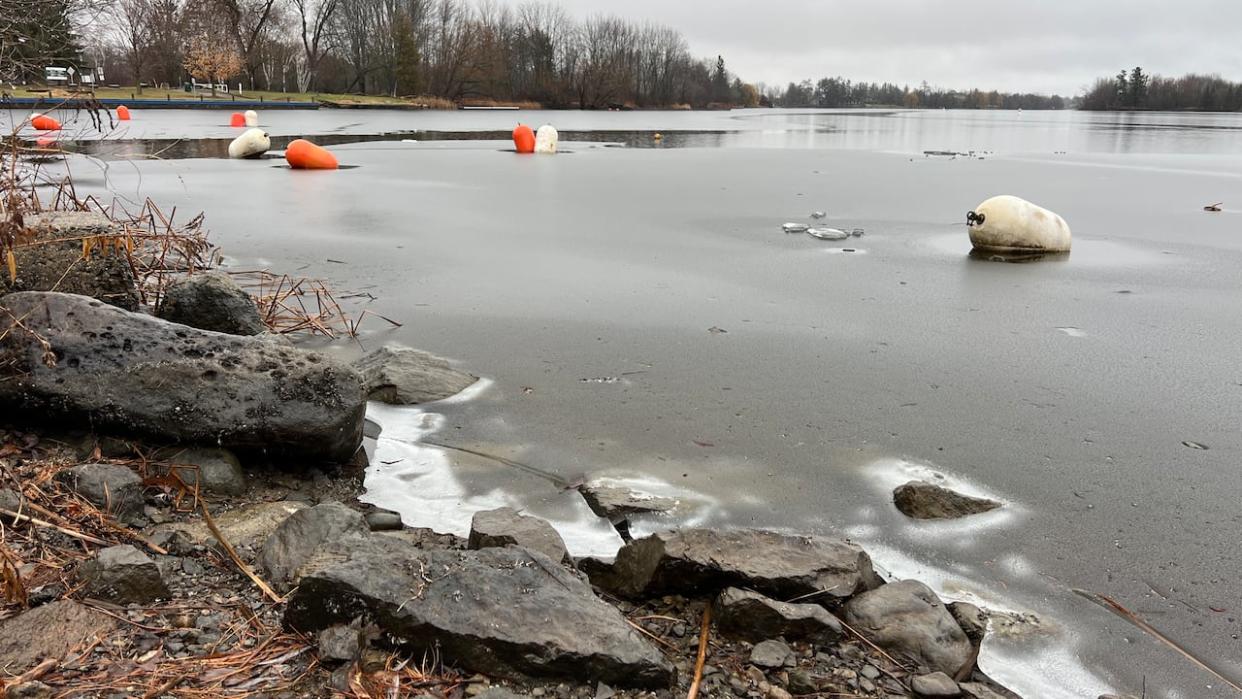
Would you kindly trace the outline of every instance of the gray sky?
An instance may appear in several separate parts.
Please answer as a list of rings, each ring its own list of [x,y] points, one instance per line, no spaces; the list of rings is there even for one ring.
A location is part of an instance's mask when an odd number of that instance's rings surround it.
[[[1173,76],[1188,72],[1216,73],[1242,81],[1242,0],[711,0],[560,0],[565,8],[578,17],[600,12],[656,21],[681,30],[697,55],[722,53],[732,71],[747,80],[772,84],[836,74],[855,79],[915,84],[923,80],[944,87],[974,87],[1076,95],[1098,76],[1115,74],[1120,68],[1140,65],[1150,72]],[[501,0],[516,5],[521,0]]]

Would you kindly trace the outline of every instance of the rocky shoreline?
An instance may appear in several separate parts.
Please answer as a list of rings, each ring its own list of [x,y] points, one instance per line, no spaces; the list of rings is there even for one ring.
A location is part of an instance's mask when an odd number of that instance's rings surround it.
[[[386,348],[351,365],[264,334],[258,317],[225,277],[202,274],[171,290],[153,316],[83,295],[19,289],[0,299],[0,403],[9,426],[0,440],[0,515],[5,605],[0,608],[0,683],[7,697],[146,696],[676,697],[1015,697],[976,666],[988,614],[968,604],[946,603],[922,582],[882,580],[866,551],[848,540],[753,530],[684,529],[627,541],[614,560],[574,559],[551,524],[509,509],[476,513],[469,539],[401,526],[400,516],[359,503],[367,459],[362,447],[367,399],[409,404],[448,398],[476,380],[437,358],[413,350]],[[954,517],[999,506],[924,484],[907,484],[898,499],[910,517]],[[627,537],[626,516],[661,508],[656,499],[595,483],[581,487],[592,509]]]

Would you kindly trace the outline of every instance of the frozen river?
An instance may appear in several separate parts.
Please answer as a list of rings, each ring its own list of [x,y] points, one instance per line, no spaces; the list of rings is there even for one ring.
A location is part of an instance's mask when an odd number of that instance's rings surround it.
[[[684,504],[671,521],[842,533],[859,540],[888,571],[935,581],[946,594],[1032,617],[993,634],[982,667],[1029,697],[1094,697],[1109,688],[1155,697],[1234,697],[1219,680],[1072,590],[1109,595],[1236,681],[1242,677],[1241,590],[1242,398],[1242,115],[967,112],[401,112],[264,112],[262,125],[274,135],[320,137],[352,170],[289,172],[280,160],[230,161],[212,157],[231,135],[222,112],[142,112],[104,144],[77,144],[105,160],[72,160],[79,187],[206,213],[208,226],[235,266],[315,276],[376,297],[365,307],[405,323],[395,331],[370,323],[366,347],[395,340],[450,357],[489,380],[467,396],[421,413],[385,412],[389,460],[371,476],[372,496],[426,526],[461,527],[461,513],[506,502],[549,518],[568,530],[580,551],[607,547],[608,533],[589,527],[577,496],[558,487],[582,475],[607,476],[678,496]],[[964,216],[980,201],[1001,192],[1027,197],[1064,215],[1075,235],[1069,259],[1016,265],[969,258]],[[1005,509],[964,523],[912,523],[891,507],[891,487],[929,473],[1007,502]],[[495,140],[518,121],[555,123],[570,140],[558,157],[519,157]],[[780,231],[819,209],[828,225],[866,230],[863,238],[834,244]],[[457,446],[531,465],[546,476],[424,444]],[[924,150],[974,151],[983,157],[926,157]],[[158,150],[164,159],[120,160]]]

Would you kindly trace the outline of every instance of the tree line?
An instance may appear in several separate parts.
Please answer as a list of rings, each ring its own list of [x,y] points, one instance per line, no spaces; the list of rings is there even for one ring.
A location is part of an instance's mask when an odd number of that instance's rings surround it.
[[[1070,102],[1061,96],[1029,93],[1007,93],[974,89],[967,91],[950,90],[930,87],[926,82],[915,88],[888,83],[856,82],[840,77],[822,78],[814,83],[810,80],[789,84],[783,91],[776,89],[767,91],[764,96],[765,102],[784,107],[811,107],[836,108],[885,106],[890,107],[947,109],[1064,109]]]
[[[1080,108],[1088,110],[1162,110],[1235,111],[1242,110],[1242,83],[1228,81],[1217,75],[1190,74],[1175,78],[1146,74],[1140,66],[1127,71],[1120,71],[1116,77],[1098,79],[1082,98]]]
[[[193,78],[202,82],[240,84],[251,90],[380,94],[395,96],[427,95],[453,100],[533,101],[550,107],[753,106],[759,103],[759,92],[728,72],[723,58],[701,59],[692,55],[684,37],[674,28],[607,15],[576,19],[559,5],[535,1],[513,7],[490,0],[120,0],[43,0],[45,9],[65,20],[48,26],[61,26],[90,6],[89,28],[79,32],[73,50],[46,51],[46,61],[65,61],[65,54],[76,52],[76,62],[104,64],[109,82],[177,86]],[[28,0],[0,0],[0,12],[9,16],[7,4],[35,4]],[[30,36],[40,33],[37,22],[22,28]],[[38,79],[25,69],[20,78]]]

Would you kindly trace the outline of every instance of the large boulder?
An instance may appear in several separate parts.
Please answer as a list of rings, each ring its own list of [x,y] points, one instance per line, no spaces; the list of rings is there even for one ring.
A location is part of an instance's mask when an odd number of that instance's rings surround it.
[[[95,556],[84,563],[79,572],[85,595],[117,604],[144,604],[169,596],[169,591],[155,562],[132,545],[119,545],[100,550]]]
[[[300,457],[309,462],[348,462],[361,444],[366,402],[358,373],[327,356],[263,341],[193,329],[145,315],[129,313],[82,296],[57,293],[22,292],[0,298],[0,304],[23,322],[20,326],[6,316],[0,319],[0,407],[5,413],[63,426],[74,423],[165,441],[216,446],[283,457]],[[44,340],[55,357],[54,367],[46,365]]]
[[[477,377],[453,369],[447,360],[421,351],[402,347],[385,346],[366,355],[354,362],[354,366],[362,375],[369,399],[396,405],[413,405],[441,400],[459,393],[477,381]]]
[[[782,637],[791,641],[805,640],[820,644],[829,643],[842,637],[844,630],[839,620],[818,604],[794,604],[777,601],[754,592],[735,588],[728,588],[717,597],[714,609],[718,628],[724,635],[754,643],[767,639]]]
[[[261,562],[266,573],[272,581],[281,584],[296,582],[296,573],[317,548],[327,543],[334,542],[350,536],[360,536],[368,534],[370,530],[363,516],[359,513],[338,502],[328,502],[296,512],[283,521],[265,541],[261,556]]]
[[[667,660],[632,628],[615,608],[594,596],[589,585],[553,560],[535,552],[519,548],[454,551],[424,550],[393,537],[374,535],[323,547],[301,567],[299,585],[289,600],[284,621],[289,628],[306,633],[363,618],[364,623],[374,623],[395,643],[417,654],[434,651],[450,663],[486,675],[518,678],[523,675],[570,678],[578,682],[602,682],[612,685],[668,688],[676,673]]]
[[[172,322],[200,329],[229,334],[249,336],[262,334],[268,329],[259,314],[257,306],[251,296],[236,283],[230,275],[216,271],[195,274],[178,280],[167,288],[156,311],[158,316]]]
[[[889,651],[907,656],[937,671],[953,676],[972,658],[972,646],[966,635],[935,593],[922,582],[907,580],[888,584],[853,598],[844,607],[844,620],[873,642]]]
[[[74,211],[57,211],[27,216],[24,223],[33,233],[33,244],[16,247],[13,251],[17,277],[11,281],[7,272],[0,274],[0,294],[18,291],[57,291],[88,296],[128,310],[136,310],[140,303],[132,268],[126,256],[115,251],[105,252],[99,244],[89,258],[83,258],[83,239],[115,237],[121,233],[118,227],[101,213]]]
[[[44,659],[61,659],[75,648],[85,647],[91,639],[101,639],[115,628],[116,622],[106,615],[72,600],[61,600],[34,608],[0,622],[0,674],[6,675],[19,674]]]
[[[893,493],[894,503],[898,510],[909,517],[917,519],[954,519],[990,511],[1001,507],[1001,503],[993,500],[965,495],[938,485],[924,481],[911,481],[894,489]]]
[[[572,562],[562,538],[550,523],[536,517],[521,514],[511,508],[504,507],[493,510],[477,512],[473,517],[468,542],[469,548],[473,550],[511,546],[518,546],[542,553],[549,558],[561,562]]]
[[[848,541],[816,536],[793,536],[770,531],[746,529],[736,530],[689,529],[673,532],[658,533],[629,543],[619,551],[611,571],[592,581],[625,596],[639,598],[667,594],[714,594],[728,587],[748,588],[770,596],[787,599],[815,593],[818,604],[841,600],[880,584],[869,556],[862,548]]]
[[[101,510],[128,524],[141,524],[145,522],[143,481],[134,471],[124,466],[112,464],[99,464],[89,463],[73,467],[59,473],[58,478],[72,490]]]

